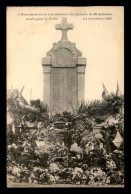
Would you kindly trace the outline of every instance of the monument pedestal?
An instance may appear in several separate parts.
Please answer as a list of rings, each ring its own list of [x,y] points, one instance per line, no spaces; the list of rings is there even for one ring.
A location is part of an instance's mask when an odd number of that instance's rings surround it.
[[[75,43],[71,43],[71,42],[67,40],[67,36],[65,32],[68,30],[73,28],[73,24],[67,24],[66,18],[63,18],[63,23],[60,25],[56,25],[56,29],[58,29],[62,31],[62,37],[61,41],[58,42],[53,44],[53,48],[48,52],[47,51],[46,57],[42,59],[43,70],[44,76],[44,85],[43,100],[45,104],[47,104],[49,110],[52,114],[64,112],[62,111],[72,111],[78,108],[83,100],[84,100],[84,79],[85,75],[86,59],[82,57],[82,53],[77,49]]]

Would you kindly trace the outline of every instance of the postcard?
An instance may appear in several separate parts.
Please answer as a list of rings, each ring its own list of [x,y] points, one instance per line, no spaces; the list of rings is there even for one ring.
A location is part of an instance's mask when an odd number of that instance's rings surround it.
[[[76,7],[67,6],[33,7],[6,7],[6,15],[7,59],[7,128],[6,132],[7,140],[6,144],[7,148],[7,187],[15,188],[20,187],[27,187],[31,188],[38,187],[55,187],[124,187],[124,84],[124,6],[98,6]]]

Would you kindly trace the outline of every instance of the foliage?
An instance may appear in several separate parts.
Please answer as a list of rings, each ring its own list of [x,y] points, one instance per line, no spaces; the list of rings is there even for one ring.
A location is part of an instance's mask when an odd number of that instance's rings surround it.
[[[37,109],[42,113],[46,113],[48,110],[47,105],[43,103],[38,99],[36,100],[31,100],[30,102],[30,106],[36,108]]]
[[[8,111],[10,115],[12,115],[14,122],[16,126],[21,124],[22,122],[24,125],[25,121],[31,121],[29,122],[37,124],[40,120],[41,121],[44,123],[42,124],[47,123],[48,119],[49,121],[49,116],[46,112],[46,111],[41,108],[41,105],[40,107],[36,107],[35,105],[35,107],[27,105],[20,105],[16,100],[8,99],[7,101]]]
[[[116,109],[114,112],[114,106],[119,104],[121,108],[119,112],[118,126],[120,133],[124,135],[124,104],[123,97],[117,97],[113,94],[101,101],[93,101],[87,104],[83,103],[78,111],[74,112],[66,112],[49,117],[48,113],[42,109],[41,101],[37,100],[31,102],[31,105],[19,105],[15,99],[8,99],[7,103],[9,114],[12,116],[16,129],[20,124],[21,128],[21,132],[16,130],[15,135],[12,129],[12,123],[8,125],[7,136],[7,173],[13,182],[21,182],[41,184],[84,184],[93,186],[111,184],[124,184],[124,142],[119,149],[106,149],[111,147],[110,143],[112,140],[110,135],[108,139],[106,133],[112,126],[115,135],[116,125],[103,128],[103,132],[94,132],[93,129],[95,121],[99,122],[103,122],[107,116],[116,114]],[[36,127],[39,122],[43,123],[41,128],[33,128],[26,130],[24,123],[27,121],[34,123]],[[71,149],[75,143],[82,151],[74,150]]]
[[[97,116],[102,117],[105,115],[112,115],[116,113],[116,108],[114,107],[118,106],[118,111],[119,111],[121,106],[124,102],[124,97],[123,95],[117,96],[113,93],[112,93],[109,95],[101,101],[102,100],[96,100],[88,102],[89,103],[83,102],[81,105],[79,109],[79,112],[84,113],[86,113],[88,117],[98,118],[97,117]]]

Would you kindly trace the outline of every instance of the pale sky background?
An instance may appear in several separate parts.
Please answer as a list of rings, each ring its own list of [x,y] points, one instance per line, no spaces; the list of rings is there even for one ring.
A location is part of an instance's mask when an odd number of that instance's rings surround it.
[[[115,92],[118,80],[120,91],[124,94],[124,7],[106,7],[38,7],[8,7],[7,10],[7,88],[11,88],[12,83],[14,89],[21,89],[25,83],[23,95],[28,102],[30,98],[30,91],[32,88],[32,99],[43,99],[43,77],[42,58],[46,56],[46,54],[52,47],[54,42],[58,42],[61,38],[61,31],[55,30],[55,24],[61,23],[62,16],[39,16],[39,18],[51,17],[58,18],[57,20],[44,20],[40,21],[32,20],[26,20],[26,16],[21,16],[21,13],[27,14],[32,13],[40,13],[44,14],[53,13],[58,13],[75,14],[75,16],[66,15],[68,23],[74,23],[74,29],[67,32],[69,41],[76,43],[76,48],[82,52],[82,56],[87,59],[87,63],[85,75],[85,100],[101,99],[102,89],[102,81],[109,92]],[[94,16],[76,16],[76,13],[112,13],[112,20],[88,20],[88,17],[92,17],[97,18]],[[97,16],[102,18],[106,16]],[[87,21],[82,19],[86,17]]]

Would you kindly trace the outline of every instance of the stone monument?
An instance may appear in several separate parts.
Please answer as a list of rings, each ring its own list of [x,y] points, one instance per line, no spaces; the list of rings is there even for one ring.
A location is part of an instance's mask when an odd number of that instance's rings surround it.
[[[62,23],[55,26],[56,30],[61,30],[62,34],[62,38],[61,39],[58,43],[53,43],[53,47],[50,51],[46,53],[46,58],[45,56],[42,60],[42,64],[43,68],[44,78],[43,100],[46,105],[47,103],[48,109],[51,114],[60,113],[64,111],[72,111],[78,108],[83,100],[84,100],[84,80],[85,76],[86,58],[82,58],[82,53],[77,49],[75,43],[72,43],[68,40],[67,35],[67,30],[71,30],[75,27],[71,24],[67,23],[67,18],[62,18]]]

